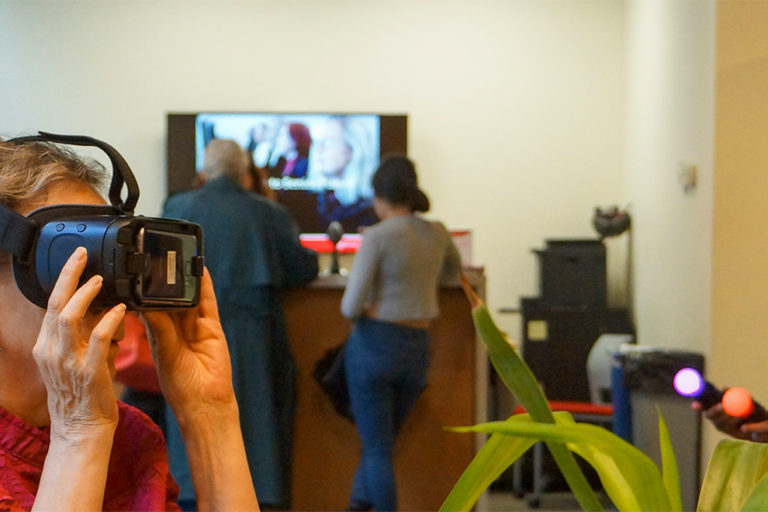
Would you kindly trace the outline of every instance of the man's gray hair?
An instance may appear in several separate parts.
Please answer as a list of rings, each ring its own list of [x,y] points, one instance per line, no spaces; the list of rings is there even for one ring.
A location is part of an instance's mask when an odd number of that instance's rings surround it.
[[[247,175],[249,166],[247,153],[238,143],[233,140],[227,139],[212,139],[205,149],[203,171],[207,179],[213,179],[220,176],[227,176],[239,183]]]

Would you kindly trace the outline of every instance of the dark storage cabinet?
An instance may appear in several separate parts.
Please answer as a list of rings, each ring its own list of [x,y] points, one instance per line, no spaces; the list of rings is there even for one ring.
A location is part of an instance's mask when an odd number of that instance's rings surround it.
[[[593,239],[566,239],[562,240],[547,240],[545,248],[533,251],[538,257],[540,297],[520,299],[523,319],[522,346],[523,357],[541,383],[550,400],[590,401],[586,365],[588,354],[598,337],[605,333],[634,333],[627,309],[607,308],[606,248],[602,241]]]
[[[541,384],[549,400],[591,401],[587,373],[587,357],[594,343],[601,334],[610,333],[633,333],[626,309],[612,308],[600,309],[575,306],[553,306],[537,298],[522,298],[521,305],[523,320],[523,357]]]
[[[540,299],[549,304],[561,306],[582,306],[598,308],[605,308],[607,291],[606,278],[606,253],[605,246],[600,240],[548,240],[545,250],[535,250],[539,260]]]

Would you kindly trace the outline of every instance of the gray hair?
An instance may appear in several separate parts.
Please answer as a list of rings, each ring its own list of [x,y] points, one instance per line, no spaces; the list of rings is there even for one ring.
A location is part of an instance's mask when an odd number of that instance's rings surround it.
[[[66,147],[42,142],[13,143],[0,140],[0,203],[17,212],[26,209],[32,209],[42,206],[46,201],[49,189],[54,183],[71,182],[88,186],[105,198],[107,185],[110,177],[101,164],[95,160],[78,155]],[[0,264],[7,263],[9,259],[7,253],[0,251]]]
[[[204,160],[202,171],[205,175],[207,179],[212,179],[222,176],[227,176],[239,183],[247,174],[249,166],[248,156],[244,149],[234,140],[226,139],[212,139],[205,149]]]

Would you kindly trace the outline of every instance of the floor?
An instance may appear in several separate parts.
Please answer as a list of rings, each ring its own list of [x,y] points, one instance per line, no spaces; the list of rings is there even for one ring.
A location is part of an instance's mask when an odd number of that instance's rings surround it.
[[[487,512],[516,511],[540,510],[545,511],[576,511],[581,509],[571,493],[548,493],[543,495],[538,508],[531,508],[528,504],[525,498],[521,499],[510,493],[490,493],[487,499]]]
[[[512,493],[503,493],[496,492],[488,494],[486,503],[488,512],[527,511],[536,510],[550,512],[562,512],[581,511],[582,509],[571,493],[567,492],[551,492],[542,494],[539,506],[535,508],[531,508],[526,499],[517,497]],[[604,493],[600,492],[598,495],[606,511],[614,510],[613,506]]]

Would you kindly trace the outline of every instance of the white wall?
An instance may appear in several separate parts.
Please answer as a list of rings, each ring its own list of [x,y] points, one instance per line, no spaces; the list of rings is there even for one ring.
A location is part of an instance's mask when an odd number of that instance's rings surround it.
[[[718,364],[709,358],[712,348],[713,188],[714,174],[715,78],[715,30],[716,10],[714,1],[631,0],[627,10],[628,28],[628,117],[625,194],[633,212],[632,251],[634,311],[639,343],[649,345],[704,353],[710,372]],[[692,193],[685,193],[679,180],[680,162],[698,167],[698,186]],[[704,439],[701,470],[705,469],[718,436],[708,422],[704,422]]]
[[[592,207],[621,201],[625,111],[625,48],[624,3],[611,0],[343,1],[298,0],[241,2],[57,1],[0,1],[0,136],[20,135],[37,129],[94,135],[115,145],[132,165],[142,188],[140,213],[158,214],[165,191],[165,113],[171,111],[226,110],[361,111],[409,113],[409,152],[418,164],[423,185],[433,200],[433,215],[452,227],[473,229],[475,263],[486,265],[490,307],[517,306],[520,295],[537,295],[537,263],[530,249],[542,247],[546,238],[595,237],[590,222]],[[499,317],[514,338],[520,334],[515,316]]]
[[[632,0],[628,9],[628,119],[625,194],[633,213],[633,267],[634,308],[639,343],[708,353],[710,346],[714,129],[715,3],[708,1]],[[684,193],[678,175],[681,161],[698,167],[698,186],[691,194]]]

